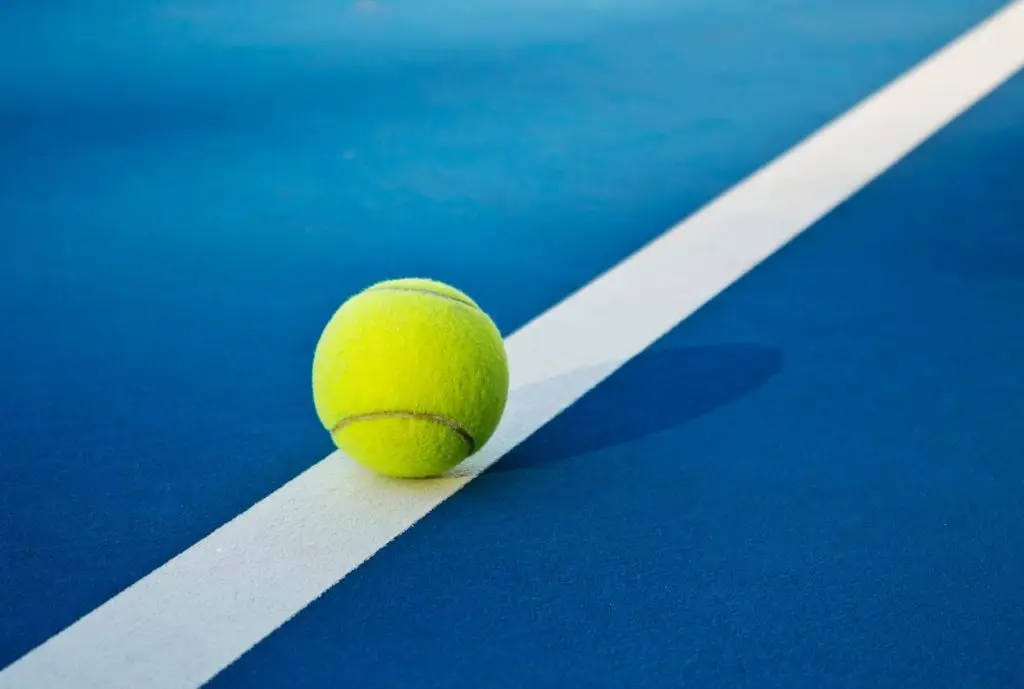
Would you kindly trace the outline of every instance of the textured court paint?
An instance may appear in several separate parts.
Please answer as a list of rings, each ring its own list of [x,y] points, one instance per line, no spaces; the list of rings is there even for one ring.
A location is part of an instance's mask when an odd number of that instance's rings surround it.
[[[1016,76],[630,362],[215,678],[208,689],[432,688],[741,689],[1016,689],[1024,686],[1024,511],[1020,421],[1024,416],[1024,321],[1019,316],[1024,299],[1024,166],[1024,71]]]
[[[477,475],[642,350],[1018,71],[1024,63],[1024,3],[1017,2],[758,172],[630,258],[507,338],[514,390],[505,419],[490,443],[454,477],[428,482],[395,482],[368,475],[335,453],[0,673],[3,689],[66,687],[186,689],[206,682]]]

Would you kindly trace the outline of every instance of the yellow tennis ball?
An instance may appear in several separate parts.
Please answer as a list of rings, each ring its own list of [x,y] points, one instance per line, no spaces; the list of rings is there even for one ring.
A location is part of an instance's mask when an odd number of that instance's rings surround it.
[[[315,348],[312,376],[314,404],[320,420],[338,446],[355,461],[381,474],[400,477],[426,477],[442,474],[481,448],[494,433],[507,402],[509,382],[508,362],[501,334],[489,316],[468,296],[447,284],[425,279],[402,279],[377,283],[347,300],[329,320]]]

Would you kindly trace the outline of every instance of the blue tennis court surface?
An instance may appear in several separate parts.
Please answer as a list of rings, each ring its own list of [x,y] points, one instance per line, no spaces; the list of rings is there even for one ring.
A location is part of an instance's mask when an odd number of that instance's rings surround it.
[[[278,2],[100,2],[13,2],[0,10],[0,688],[20,661],[84,617],[318,463],[334,449],[313,411],[309,381],[312,347],[329,316],[345,297],[380,279],[413,275],[449,281],[474,297],[509,336],[999,10],[1015,6],[992,0],[633,2]],[[252,645],[207,647],[153,634],[151,652],[223,659],[207,683],[175,678],[174,663],[148,687],[677,688],[1019,689],[1024,683],[1024,80],[1019,71],[657,340],[388,544]],[[105,646],[106,681],[40,679],[24,688],[118,686],[134,659]],[[246,611],[272,607],[279,593],[236,582]]]

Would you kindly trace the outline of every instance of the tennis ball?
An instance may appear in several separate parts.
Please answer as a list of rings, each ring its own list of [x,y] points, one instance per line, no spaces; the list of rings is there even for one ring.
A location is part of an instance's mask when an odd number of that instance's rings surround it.
[[[508,361],[501,334],[489,316],[466,294],[448,285],[428,279],[403,279],[380,282],[346,300],[328,321],[316,345],[311,376],[316,413],[338,447],[358,463],[381,474],[409,478],[434,476],[444,473],[481,448],[492,436],[505,409],[509,384]]]

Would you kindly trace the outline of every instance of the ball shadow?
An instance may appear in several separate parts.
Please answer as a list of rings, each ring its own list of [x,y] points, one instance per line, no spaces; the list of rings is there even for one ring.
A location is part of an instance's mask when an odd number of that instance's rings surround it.
[[[632,360],[517,447],[491,468],[490,472],[504,472],[542,466],[590,452],[623,444],[676,427],[750,393],[783,369],[782,350],[751,343],[728,343],[713,346],[665,347],[651,349]]]

